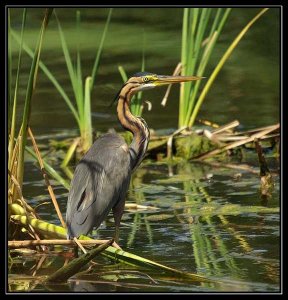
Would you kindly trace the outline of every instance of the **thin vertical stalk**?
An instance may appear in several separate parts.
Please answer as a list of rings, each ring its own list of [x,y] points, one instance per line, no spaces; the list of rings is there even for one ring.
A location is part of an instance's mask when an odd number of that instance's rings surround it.
[[[48,24],[53,9],[46,9],[39,36],[32,63],[29,76],[27,88],[24,108],[22,124],[19,135],[22,135],[22,140],[19,144],[19,152],[17,174],[17,179],[21,187],[22,187],[24,168],[24,152],[26,144],[27,138],[27,131],[30,119],[31,105],[32,101],[32,97],[35,87],[37,78],[38,68],[43,40],[44,34]]]
[[[91,90],[90,90],[92,79],[91,77],[87,77],[85,83],[85,87],[84,106],[84,112],[85,116],[84,121],[84,131],[83,148],[86,152],[89,149],[92,144],[92,130],[91,111]]]
[[[66,40],[65,36],[58,18],[56,12],[54,12],[57,23],[63,52],[68,72],[73,90],[76,102],[78,113],[80,129],[80,133],[82,131],[83,123],[83,100],[81,103],[81,97],[79,97],[78,92],[78,84],[79,84],[77,75],[75,71],[74,70],[71,57]]]
[[[131,106],[131,110],[132,114],[136,115],[137,116],[141,116],[142,114],[143,107],[142,102],[142,92],[140,92],[136,94],[135,98],[132,102]],[[142,57],[141,72],[144,72],[145,70],[145,35],[143,35],[143,40]]]
[[[181,62],[182,64],[181,75],[186,75],[187,59],[187,46],[188,24],[189,10],[188,8],[184,8],[182,26],[182,34],[181,55]],[[179,129],[182,126],[183,122],[183,118],[185,114],[184,106],[185,102],[185,89],[183,84],[181,84],[180,87],[180,91],[179,112],[178,125]]]
[[[24,8],[22,18],[22,24],[20,41],[20,45],[18,57],[18,61],[16,79],[14,91],[13,106],[12,114],[11,118],[10,136],[8,149],[9,157],[8,163],[8,167],[11,171],[11,164],[12,162],[11,157],[13,150],[14,146],[14,142],[16,126],[16,118],[17,98],[18,91],[19,77],[21,64],[22,56],[22,51],[23,41],[24,31],[26,20],[26,12],[27,12],[26,8]],[[9,31],[11,30],[10,23],[10,19],[9,21],[9,26],[8,24],[9,32],[9,37],[11,32]],[[9,46],[7,47],[11,48],[11,42]],[[10,64],[10,68],[12,69],[12,67]],[[11,61],[7,63],[11,63]],[[12,92],[12,90],[9,91]],[[11,82],[11,77],[10,80]]]
[[[100,59],[102,53],[103,47],[107,32],[110,22],[113,10],[113,8],[110,8],[109,11],[104,29],[102,35],[97,53],[93,67],[92,72],[91,86],[90,89],[92,90],[97,72],[98,70]]]
[[[84,98],[83,91],[83,83],[82,78],[81,63],[80,46],[79,39],[77,39],[77,59],[76,66],[77,64],[76,74],[77,82],[76,87],[77,91],[77,95],[75,95],[75,98],[79,99],[78,102],[80,103],[79,112],[79,114],[81,121],[85,120],[85,116],[83,116],[83,107],[81,104],[82,102],[83,104],[83,96]],[[81,17],[79,9],[76,13],[76,30],[79,37],[80,35],[80,25]]]

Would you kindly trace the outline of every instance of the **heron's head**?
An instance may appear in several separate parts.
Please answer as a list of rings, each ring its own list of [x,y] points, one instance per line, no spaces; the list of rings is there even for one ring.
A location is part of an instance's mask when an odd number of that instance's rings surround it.
[[[172,84],[177,83],[192,81],[199,80],[203,78],[204,77],[190,76],[173,76],[159,75],[147,72],[139,72],[130,77],[126,84],[130,84],[129,83],[134,85],[133,89],[133,93],[154,88],[155,87]]]

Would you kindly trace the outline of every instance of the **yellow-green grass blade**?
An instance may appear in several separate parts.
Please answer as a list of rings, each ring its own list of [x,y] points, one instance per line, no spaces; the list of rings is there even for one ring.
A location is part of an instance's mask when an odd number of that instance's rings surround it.
[[[127,75],[123,67],[122,66],[118,66],[118,69],[120,74],[123,81],[124,84],[128,79]]]
[[[75,138],[74,142],[71,144],[68,150],[62,163],[61,164],[61,168],[66,168],[73,156],[76,150],[78,145],[79,145],[79,140],[80,140],[79,138]]]
[[[104,29],[102,35],[97,53],[94,63],[91,77],[92,77],[91,84],[91,91],[93,87],[96,75],[98,71],[99,64],[101,55],[103,50],[104,42],[106,38],[107,33],[111,18],[113,9],[111,8],[110,7],[108,14]]]
[[[189,12],[189,8],[184,8],[183,14],[182,27],[182,32],[181,53],[181,65],[182,63],[181,75],[186,75],[187,54],[188,26]],[[181,84],[180,87],[179,111],[178,124],[179,129],[182,125],[184,121],[185,111],[185,89],[183,84]],[[191,39],[191,43],[194,43],[193,39],[192,41]]]
[[[84,112],[85,116],[84,121],[84,126],[83,131],[84,129],[83,136],[83,148],[85,152],[92,146],[92,129],[91,110],[91,90],[90,88],[92,83],[92,79],[90,76],[86,78],[85,83],[85,87],[84,106]]]
[[[195,72],[196,70],[196,66],[200,59],[202,50],[202,46],[201,46],[204,35],[206,31],[207,25],[210,18],[211,12],[211,8],[202,8],[200,13],[200,17],[199,22],[197,28],[197,33],[195,33],[195,44],[193,49],[193,53],[189,52],[188,51],[188,56],[186,70],[188,76],[188,74],[192,74],[199,75]],[[194,86],[194,82],[188,82],[184,84],[185,94],[185,105],[184,109],[186,114],[188,108],[192,87]],[[193,10],[195,8],[193,8],[189,10]]]
[[[142,114],[143,107],[142,102],[142,98],[143,94],[144,93],[140,92],[138,93],[137,93],[134,100],[131,105],[131,110],[132,114],[133,114],[137,116],[141,116]],[[144,72],[145,70],[145,34],[143,37],[143,44],[142,59],[141,72]]]
[[[84,114],[80,119],[85,121],[85,117],[86,117],[83,107],[82,109],[83,97],[84,97],[82,75],[81,60],[80,49],[79,38],[77,41],[77,52],[76,73],[77,81],[76,85],[77,91],[77,95],[74,96],[78,99],[79,99],[79,104],[80,102],[81,107],[79,111],[79,115],[82,115],[84,112]],[[80,17],[81,19],[80,11],[77,11],[76,14],[76,29],[79,36],[80,34]]]

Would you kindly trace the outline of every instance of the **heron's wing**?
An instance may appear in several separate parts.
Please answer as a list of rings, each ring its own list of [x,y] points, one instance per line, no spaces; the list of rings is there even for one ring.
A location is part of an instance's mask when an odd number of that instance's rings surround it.
[[[123,139],[117,135],[109,133],[103,136],[96,140],[96,141],[87,153],[81,160],[77,166],[72,180],[68,198],[66,218],[69,232],[74,236],[81,234],[87,234],[94,226],[98,227],[108,214],[111,209],[119,200],[125,196],[130,180],[130,161],[128,148]]]

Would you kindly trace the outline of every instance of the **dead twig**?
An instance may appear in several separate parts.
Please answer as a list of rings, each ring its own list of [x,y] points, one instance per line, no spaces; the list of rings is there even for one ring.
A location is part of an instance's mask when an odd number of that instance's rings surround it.
[[[54,240],[32,240],[12,241],[8,241],[8,249],[26,248],[34,246],[45,245],[45,246],[56,245],[70,246],[73,247],[75,246],[75,242],[72,240],[56,239],[52,239]],[[106,243],[110,240],[81,240],[81,244],[82,246],[86,246],[101,245]]]
[[[75,237],[74,236],[73,240],[78,246],[82,251],[85,255],[87,252],[83,246],[82,245],[80,241]]]
[[[278,124],[271,126],[269,126],[269,128],[256,133],[247,138],[246,139],[234,142],[222,147],[205,153],[192,158],[192,159],[199,160],[203,160],[213,156],[227,150],[232,149],[247,143],[254,141],[254,140],[262,137],[273,131],[278,129],[280,126],[279,122]]]
[[[91,250],[86,254],[84,254],[80,257],[73,260],[65,266],[64,266],[47,278],[46,282],[64,282],[69,278],[75,274],[85,265],[92,260],[95,256],[99,254],[103,251],[108,247],[111,246],[114,240],[112,239],[110,240],[104,244],[96,248]]]
[[[47,174],[46,174],[42,158],[38,148],[32,132],[30,127],[28,127],[28,132],[32,141],[35,152],[37,156],[40,167],[46,184],[51,198],[53,203],[59,219],[63,227],[66,228],[66,224],[63,218],[59,207],[52,187],[49,181]]]
[[[158,209],[157,207],[149,206],[140,205],[135,203],[125,203],[125,209],[129,209],[142,210],[154,210]]]
[[[172,85],[171,83],[170,85],[168,85],[166,92],[161,103],[161,105],[164,107],[165,106],[168,99],[168,95],[169,96]],[[179,62],[175,69],[173,73],[173,76],[176,76],[180,74],[182,68],[182,64],[180,63]]]
[[[216,135],[224,131],[230,132],[231,134],[232,130],[231,129],[236,127],[240,124],[238,120],[235,120],[227,124],[217,128],[218,129],[214,129],[211,133],[213,134],[211,135]]]

